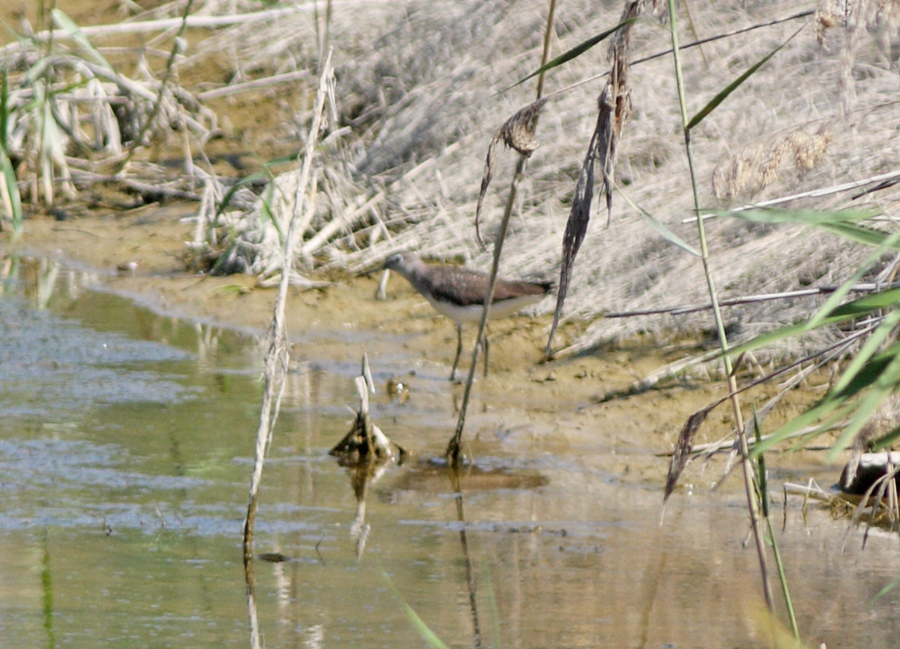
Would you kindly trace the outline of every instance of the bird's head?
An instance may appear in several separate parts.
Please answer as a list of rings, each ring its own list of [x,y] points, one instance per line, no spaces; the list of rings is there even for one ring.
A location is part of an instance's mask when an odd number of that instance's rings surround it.
[[[383,268],[398,271],[402,268],[405,267],[414,256],[412,253],[408,253],[398,252],[400,253],[395,253],[386,258]]]

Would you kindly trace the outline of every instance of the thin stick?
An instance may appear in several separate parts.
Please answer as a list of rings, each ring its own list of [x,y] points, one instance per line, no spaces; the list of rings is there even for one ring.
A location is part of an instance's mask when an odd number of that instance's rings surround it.
[[[188,19],[194,0],[188,0],[178,30],[175,35],[172,47],[158,91],[155,102],[150,113],[144,122],[128,154],[120,166],[120,170],[125,169],[135,153],[142,145],[143,138],[158,115],[163,101],[165,90],[181,46],[181,36],[186,28]]]
[[[756,545],[765,600],[769,610],[773,611],[773,600],[766,562],[765,542],[763,538],[759,515],[759,504],[753,482],[754,467],[750,459],[745,428],[737,394],[732,394],[731,401],[741,454],[745,489],[754,540]],[[668,0],[673,55],[687,159],[690,175],[696,213],[700,214],[701,206],[691,145],[691,132],[688,127],[689,119],[687,110],[678,39],[677,18],[674,0]],[[702,261],[712,305],[730,393],[736,393],[737,386],[728,349],[728,342],[709,262],[709,254],[705,230],[702,219],[697,219]]]
[[[262,645],[260,632],[258,615],[255,596],[255,580],[253,570],[253,564],[252,559],[245,562],[245,577],[250,637],[251,649],[261,649]]]
[[[475,343],[456,429],[446,451],[449,462],[454,466],[458,466],[460,457],[460,448],[467,409],[479,355],[494,294],[502,249],[521,180],[523,179],[528,157],[520,153],[509,191],[509,193],[497,238],[494,244],[494,251],[492,267],[483,307],[482,315]],[[549,56],[550,38],[553,28],[556,0],[550,0],[542,53],[541,68],[546,64]],[[536,99],[540,99],[543,90],[544,72],[537,77]]]
[[[313,4],[300,4],[290,7],[249,13],[218,16],[191,16],[187,22],[187,27],[209,29],[219,27],[226,27],[262,21],[274,21],[294,14],[314,11]],[[181,22],[181,18],[167,18],[137,22],[129,22],[81,27],[80,31],[87,36],[107,36],[134,33],[165,31],[177,28]],[[43,30],[31,38],[36,41],[53,38],[62,40],[71,39],[71,34],[64,30]],[[333,4],[340,7],[373,6],[373,0],[338,0]],[[21,47],[20,43],[16,42],[0,47],[0,56],[9,50]]]
[[[812,9],[789,16],[775,19],[763,23],[759,23],[743,28],[737,29],[694,41],[681,46],[681,51],[691,48],[700,46],[707,43],[763,28],[809,16],[815,13]],[[575,83],[560,89],[548,95],[548,100],[576,88],[609,75],[608,71],[581,80]],[[628,62],[629,67],[642,64],[672,54],[672,48]]]
[[[833,293],[838,290],[839,286],[830,285],[821,287],[776,293],[751,295],[719,301],[719,306],[724,307],[786,299]],[[714,304],[709,303],[700,305],[685,305],[670,307],[622,312],[615,312],[603,314],[603,318],[611,319],[663,314],[682,315],[712,309]],[[853,292],[869,292],[900,287],[900,282],[886,286],[870,283],[857,284],[848,289]]]
[[[294,260],[294,250],[298,229],[297,224],[303,217],[306,192],[299,192],[285,239],[282,272],[273,318],[268,337],[268,349],[265,360],[265,385],[257,434],[255,463],[251,481],[247,515],[243,528],[243,549],[245,562],[252,561],[252,545],[256,514],[258,509],[258,493],[266,453],[271,441],[273,431],[285,385],[284,379],[288,364],[287,338],[285,322],[285,306]],[[327,90],[333,71],[331,65],[331,52],[329,52],[319,83],[312,123],[306,143],[300,177],[297,184],[303,188],[308,184],[313,156],[321,124]]]
[[[300,70],[271,76],[262,79],[258,79],[242,83],[230,85],[202,92],[196,95],[198,99],[205,101],[210,99],[237,94],[250,90],[306,78],[311,74],[308,70]]]
[[[196,193],[160,184],[155,184],[117,175],[105,175],[73,170],[72,180],[81,183],[105,183],[116,182],[143,194],[159,195],[195,201],[200,201],[203,197]]]
[[[809,198],[820,197],[859,188],[874,183],[900,179],[900,171],[894,171],[870,177],[865,179],[839,184],[824,188],[819,188],[787,196],[745,205],[731,209],[730,212],[742,212],[780,204],[803,198]],[[682,223],[696,222],[697,216],[682,219]],[[718,214],[705,214],[701,216],[704,220],[715,218]]]
[[[343,228],[351,226],[355,221],[365,215],[369,210],[377,205],[386,197],[386,193],[382,190],[377,193],[362,205],[349,214],[341,212],[331,221],[323,227],[313,236],[307,241],[303,243],[300,253],[303,257],[309,256],[315,252],[329,240],[334,235]]]
[[[826,502],[830,502],[835,496],[817,486],[808,485],[801,485],[787,482],[782,485],[786,493],[796,495],[802,495],[805,497],[812,498]]]

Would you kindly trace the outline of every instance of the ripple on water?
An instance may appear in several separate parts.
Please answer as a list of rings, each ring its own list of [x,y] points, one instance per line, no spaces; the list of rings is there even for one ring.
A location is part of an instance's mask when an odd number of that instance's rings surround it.
[[[33,310],[24,300],[0,299],[0,329],[5,333],[0,339],[0,418],[48,415],[95,404],[139,402],[170,403],[192,398],[197,388],[188,388],[164,373],[141,366],[152,363],[183,361],[194,357],[187,352],[156,342],[130,339],[120,333],[98,332],[45,311]]]

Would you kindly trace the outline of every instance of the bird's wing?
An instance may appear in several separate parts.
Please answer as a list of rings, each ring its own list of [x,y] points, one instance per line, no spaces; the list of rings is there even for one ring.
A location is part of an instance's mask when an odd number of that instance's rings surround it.
[[[440,267],[431,277],[431,291],[436,299],[459,306],[466,306],[483,304],[483,300],[488,284],[488,278],[480,273],[452,267]]]

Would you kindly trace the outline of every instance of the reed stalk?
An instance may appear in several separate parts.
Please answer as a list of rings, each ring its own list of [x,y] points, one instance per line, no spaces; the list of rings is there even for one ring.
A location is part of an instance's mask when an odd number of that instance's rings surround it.
[[[493,261],[481,319],[479,325],[459,415],[455,432],[447,448],[446,455],[451,465],[458,466],[460,458],[460,448],[467,410],[480,350],[484,336],[499,270],[499,264],[510,218],[513,210],[518,192],[527,164],[528,156],[520,153],[510,187],[498,235],[494,245]],[[550,0],[543,43],[541,67],[545,66],[548,60],[551,36],[556,5],[556,0]],[[544,71],[537,75],[536,101],[542,98],[544,80]]]
[[[279,411],[284,388],[288,362],[287,338],[285,320],[285,310],[287,294],[294,263],[294,248],[301,229],[297,226],[305,217],[306,188],[309,182],[313,157],[322,121],[325,101],[333,72],[331,64],[331,52],[328,53],[320,79],[312,121],[306,143],[293,213],[283,243],[283,258],[280,282],[267,342],[267,351],[265,359],[265,384],[260,414],[255,453],[254,471],[252,475],[247,513],[243,527],[243,550],[245,563],[252,560],[252,548],[254,529],[258,505],[258,494],[265,459]]]
[[[800,641],[800,636],[798,627],[782,559],[772,525],[770,514],[770,497],[768,491],[767,472],[764,454],[760,454],[757,458],[759,495],[762,514],[765,519],[769,542],[771,543],[774,558],[785,603],[795,640]],[[760,442],[761,436],[758,416],[754,408],[754,416],[753,421],[756,441]]]
[[[119,167],[120,171],[126,169],[137,150],[141,147],[144,137],[159,113],[164,97],[165,90],[174,67],[175,61],[182,48],[182,35],[186,28],[194,0],[188,0],[175,36],[155,101],[151,110],[135,139],[127,155]]]
[[[726,373],[741,456],[745,491],[754,541],[756,546],[765,601],[770,611],[773,610],[773,598],[769,581],[764,539],[761,526],[759,504],[753,482],[753,464],[749,456],[749,450],[739,398],[737,394],[737,384],[730,356],[728,352],[728,344],[714,281],[711,270],[707,240],[703,219],[697,218],[698,234],[702,262]],[[696,214],[701,215],[701,206],[691,144],[691,132],[689,125],[678,37],[678,27],[675,0],[668,0],[673,56],[686,153]]]

